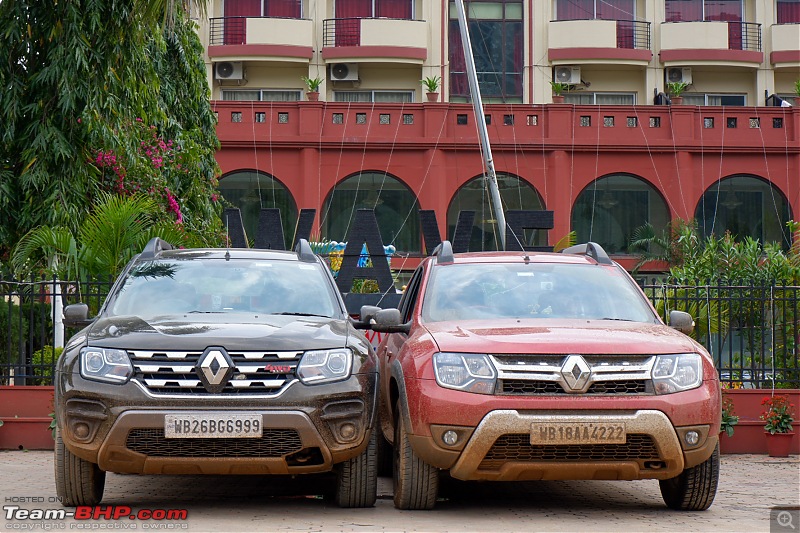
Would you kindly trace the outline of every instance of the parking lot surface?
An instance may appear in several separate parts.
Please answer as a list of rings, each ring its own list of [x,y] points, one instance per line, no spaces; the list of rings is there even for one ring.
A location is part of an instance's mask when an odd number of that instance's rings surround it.
[[[761,455],[722,455],[719,490],[714,505],[706,512],[672,512],[663,504],[656,481],[550,481],[515,483],[445,483],[434,511],[399,511],[393,508],[390,478],[380,478],[378,503],[371,509],[340,509],[320,495],[330,482],[327,478],[297,479],[254,476],[170,476],[108,475],[102,508],[82,510],[83,515],[118,512],[118,520],[61,518],[53,514],[63,509],[55,495],[52,452],[42,451],[0,451],[0,498],[3,502],[0,531],[93,531],[160,530],[201,532],[268,531],[432,531],[648,531],[708,531],[787,532],[800,530],[797,518],[800,507],[800,457],[772,458]],[[143,519],[147,513],[156,516],[158,511],[177,517],[184,510],[187,517],[161,520]],[[777,507],[790,509],[779,525]]]

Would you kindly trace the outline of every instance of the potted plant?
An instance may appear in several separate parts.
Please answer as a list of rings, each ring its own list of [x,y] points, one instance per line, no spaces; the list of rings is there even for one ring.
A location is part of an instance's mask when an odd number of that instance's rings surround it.
[[[796,96],[795,101],[796,105],[800,107],[800,79],[799,79],[797,80],[796,80],[794,85],[794,89]]]
[[[685,82],[668,82],[666,85],[667,91],[670,96],[671,102],[676,105],[680,105],[683,99],[682,94],[685,91],[689,84]]]
[[[732,437],[734,434],[734,427],[739,421],[739,417],[734,414],[734,406],[733,401],[729,398],[725,397],[723,401],[721,415],[721,433],[725,433],[728,437]]]
[[[553,103],[564,103],[564,97],[561,93],[569,89],[569,85],[565,83],[553,81],[550,81],[551,86],[553,95],[552,94],[552,99]]]
[[[791,441],[794,436],[792,424],[793,420],[793,412],[794,404],[790,403],[787,396],[778,395],[765,397],[762,401],[762,406],[764,409],[760,417],[765,423],[764,428],[766,433],[768,454],[772,457],[787,457],[789,454]]]
[[[429,102],[434,102],[438,101],[438,90],[440,86],[441,82],[441,77],[437,76],[433,76],[431,77],[427,77],[420,81],[426,89],[427,98]]]
[[[310,101],[319,101],[319,88],[323,81],[323,79],[318,77],[312,78],[306,77],[308,76],[304,76],[301,78],[306,85],[307,89],[307,99]]]

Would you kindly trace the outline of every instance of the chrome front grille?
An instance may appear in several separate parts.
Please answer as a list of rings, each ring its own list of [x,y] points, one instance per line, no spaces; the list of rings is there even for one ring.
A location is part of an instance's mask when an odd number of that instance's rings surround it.
[[[655,361],[655,356],[600,355],[582,356],[589,371],[588,377],[580,387],[572,388],[565,376],[564,364],[569,355],[551,355],[515,354],[513,355],[495,355],[491,356],[498,371],[498,382],[497,393],[503,395],[552,395],[575,394],[608,395],[646,395],[653,394],[651,371]]]
[[[232,377],[223,390],[215,395],[277,394],[296,381],[296,368],[303,353],[294,351],[282,352],[250,351],[246,352],[229,351],[228,355],[231,359],[235,367]],[[139,382],[149,391],[156,394],[199,395],[208,394],[194,368],[203,352],[165,351],[145,351],[137,350],[128,352],[134,369],[134,380]]]
[[[628,434],[626,444],[543,445],[531,445],[529,434],[505,434],[498,438],[488,452],[481,463],[479,468],[485,470],[496,470],[509,462],[554,462],[609,461],[635,460],[640,461],[656,461],[660,460],[659,454],[652,437],[644,434]]]

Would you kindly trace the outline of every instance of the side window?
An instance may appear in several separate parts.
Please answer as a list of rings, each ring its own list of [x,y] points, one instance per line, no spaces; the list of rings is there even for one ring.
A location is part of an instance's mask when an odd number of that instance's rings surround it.
[[[411,318],[412,313],[415,306],[421,283],[421,279],[423,274],[423,268],[420,266],[414,273],[400,302],[399,309],[403,318],[403,322],[408,322]]]

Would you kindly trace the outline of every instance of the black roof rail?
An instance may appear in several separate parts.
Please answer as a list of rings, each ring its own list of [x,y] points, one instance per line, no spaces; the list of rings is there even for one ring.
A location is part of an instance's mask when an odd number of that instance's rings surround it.
[[[443,240],[432,252],[432,256],[436,256],[437,260],[436,259],[437,264],[446,263],[453,263],[454,261],[453,251],[452,247],[451,242],[447,240]]]
[[[603,264],[613,264],[613,263],[603,248],[598,243],[591,242],[575,245],[561,250],[561,253],[581,255],[587,255],[592,258],[598,263]]]
[[[140,255],[140,259],[151,259],[155,257],[165,250],[172,250],[175,248],[170,243],[158,237],[154,237],[146,244]]]
[[[309,244],[307,240],[303,238],[299,239],[295,248],[295,252],[296,252],[299,260],[303,262],[317,262],[317,258]]]

